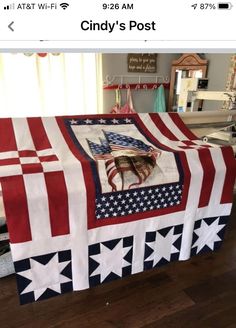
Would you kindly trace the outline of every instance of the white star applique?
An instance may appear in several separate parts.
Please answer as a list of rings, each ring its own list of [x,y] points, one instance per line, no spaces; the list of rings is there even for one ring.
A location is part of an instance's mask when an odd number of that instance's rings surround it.
[[[92,120],[91,119],[87,119],[83,121],[87,124],[91,124],[92,122]]]
[[[55,254],[47,264],[42,264],[35,260],[30,257],[30,267],[32,268],[18,273],[18,274],[32,281],[20,294],[23,294],[34,291],[35,299],[36,301],[46,290],[48,288],[58,293],[61,293],[61,283],[70,282],[72,280],[61,274],[62,270],[71,262],[69,261],[58,263],[58,254]]]
[[[147,244],[153,249],[153,253],[144,261],[149,261],[153,260],[153,266],[154,266],[163,258],[164,258],[168,261],[170,261],[171,255],[172,253],[179,252],[179,250],[173,245],[175,241],[179,238],[180,234],[174,235],[174,228],[173,226],[164,238],[157,230],[156,239],[156,240],[152,242],[148,242]]]
[[[202,220],[200,228],[194,230],[194,231],[197,235],[199,238],[197,239],[192,247],[196,247],[197,245],[197,253],[206,245],[212,250],[214,250],[214,243],[218,241],[222,241],[220,237],[216,234],[220,231],[221,231],[225,224],[223,224],[219,225],[220,216],[216,220],[209,225],[203,220]]]
[[[122,277],[122,268],[132,265],[130,263],[125,260],[124,259],[124,258],[131,248],[133,246],[123,248],[123,240],[120,240],[118,243],[112,250],[101,243],[101,252],[102,253],[90,256],[93,259],[100,264],[96,269],[90,276],[94,276],[100,274],[101,276],[101,282],[103,282],[108,275],[112,272],[120,277]]]
[[[73,120],[70,120],[71,125],[77,124],[77,120],[71,119]]]

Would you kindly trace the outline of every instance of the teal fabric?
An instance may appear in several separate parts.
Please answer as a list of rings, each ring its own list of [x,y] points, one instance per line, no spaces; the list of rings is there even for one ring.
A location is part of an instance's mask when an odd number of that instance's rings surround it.
[[[162,112],[166,112],[165,94],[164,86],[162,85],[161,84],[155,92],[154,110],[155,113]]]

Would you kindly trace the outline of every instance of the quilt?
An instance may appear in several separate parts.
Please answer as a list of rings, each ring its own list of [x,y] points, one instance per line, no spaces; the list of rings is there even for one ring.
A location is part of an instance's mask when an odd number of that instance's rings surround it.
[[[198,139],[184,124],[177,113],[168,113],[152,114],[148,114],[70,116],[62,117],[20,118],[8,118],[0,119],[0,177],[5,211],[8,227],[20,301],[21,304],[37,301],[68,292],[81,290],[159,266],[177,260],[187,260],[193,255],[219,248],[222,242],[225,229],[232,205],[233,189],[236,171],[235,159],[231,147],[213,147]]]

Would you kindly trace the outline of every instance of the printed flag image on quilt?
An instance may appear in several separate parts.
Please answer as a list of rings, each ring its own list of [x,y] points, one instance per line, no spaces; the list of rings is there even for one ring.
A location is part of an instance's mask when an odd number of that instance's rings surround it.
[[[178,260],[187,260],[193,255],[208,251],[212,251],[220,247],[231,210],[236,169],[232,147],[214,147],[198,139],[184,124],[177,113],[161,113],[159,114],[97,115],[38,118],[12,118],[0,119],[0,180],[2,191],[4,208],[7,221],[19,295],[21,304],[37,301],[68,292],[81,290]]]

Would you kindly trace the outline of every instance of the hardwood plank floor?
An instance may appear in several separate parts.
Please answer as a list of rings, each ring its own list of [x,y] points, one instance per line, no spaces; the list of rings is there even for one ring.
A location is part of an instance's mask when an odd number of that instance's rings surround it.
[[[167,328],[200,328],[236,328],[236,219],[236,197],[235,199],[233,209],[227,229],[223,246],[216,252],[196,256],[186,262],[174,262],[161,268],[144,272],[121,280],[106,284],[84,291],[71,293],[40,302],[21,306],[19,304],[14,275],[0,279],[0,328],[26,328],[30,327],[37,328],[50,328],[54,327],[61,328],[73,327],[86,328]]]

